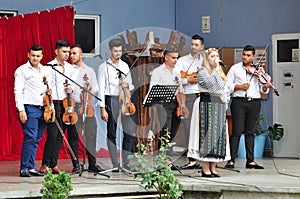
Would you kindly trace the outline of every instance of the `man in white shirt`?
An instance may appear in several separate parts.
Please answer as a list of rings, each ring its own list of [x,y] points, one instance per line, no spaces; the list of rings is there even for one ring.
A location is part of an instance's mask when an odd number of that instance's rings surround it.
[[[171,85],[180,86],[178,85],[181,81],[180,74],[174,69],[178,58],[178,52],[174,47],[170,47],[164,51],[164,63],[152,71],[149,90],[149,92],[154,85]],[[160,110],[158,106],[158,116],[160,119],[161,124],[161,128],[160,137],[165,136],[167,132],[170,132],[170,141],[173,141],[176,135],[176,133],[180,124],[180,120],[176,114],[177,103],[175,97],[169,102],[163,102],[161,105],[164,110]],[[158,150],[161,145],[160,139],[158,141]],[[180,88],[182,93],[183,91],[182,86]]]
[[[17,68],[14,75],[15,75],[14,90],[16,106],[18,110],[19,114],[20,123],[21,123],[24,136],[23,140],[21,156],[20,173],[19,172],[20,177],[43,176],[44,174],[39,172],[35,170],[35,159],[39,141],[42,139],[46,125],[46,123],[43,118],[44,111],[43,102],[43,98],[44,96],[40,94],[45,92],[47,88],[43,81],[43,77],[45,77],[49,80],[51,80],[51,71],[46,67],[40,64],[40,62],[43,57],[42,51],[42,47],[38,45],[34,45],[29,49],[28,56],[29,60],[23,65]],[[51,90],[47,90],[47,94],[51,94]]]
[[[81,87],[74,85],[74,91],[72,95],[76,103],[75,106],[75,110],[78,114],[78,121],[76,124],[77,131],[81,129],[84,140],[84,146],[88,156],[88,172],[100,172],[104,170],[96,163],[96,150],[97,128],[97,122],[94,113],[94,108],[92,104],[93,100],[93,96],[88,92],[84,92],[82,88],[84,88],[88,91],[95,95],[98,91],[98,84],[96,74],[93,68],[90,67],[85,64],[82,59],[83,54],[82,49],[80,45],[72,45],[70,52],[70,59],[76,71],[72,77]],[[73,144],[79,143],[74,140],[76,142]]]
[[[198,82],[197,75],[198,69],[202,66],[203,58],[199,51],[204,50],[204,38],[196,34],[192,36],[190,46],[191,52],[187,55],[179,58],[177,63],[175,69],[176,70],[181,73],[182,80],[182,84],[184,89],[184,93],[186,97],[186,102],[185,104],[188,109],[189,113],[190,113],[188,118],[183,119],[183,121],[185,132],[185,136],[186,148],[188,148],[189,143],[190,127],[191,117],[193,109],[193,105],[200,92]],[[189,162],[180,168],[185,169],[190,169],[199,168],[199,165],[196,164],[196,160],[190,157],[188,158]]]
[[[102,100],[97,103],[97,105],[100,106],[101,115],[101,119],[107,123],[107,144],[110,155],[113,168],[118,168],[119,166],[117,155],[116,142],[116,134],[118,127],[124,136],[122,145],[123,149],[123,162],[120,162],[125,169],[130,169],[129,161],[127,157],[133,150],[135,125],[132,119],[132,115],[126,114],[121,114],[121,118],[122,128],[123,129],[119,128],[118,121],[121,106],[119,97],[120,93],[123,89],[131,91],[134,89],[131,76],[130,70],[128,66],[125,62],[121,60],[122,52],[122,43],[117,39],[113,39],[109,41],[109,46],[110,58],[105,62],[99,66],[98,74],[99,88],[99,92],[98,97]],[[118,171],[118,169],[114,171]]]
[[[71,94],[74,90],[74,86],[71,81],[67,81],[71,85],[66,85],[66,76],[70,78],[74,72],[74,66],[67,62],[70,52],[70,45],[68,41],[64,40],[57,40],[55,48],[56,58],[47,64],[53,67],[52,74],[52,80],[49,86],[52,88],[52,97],[55,110],[55,116],[58,123],[64,132],[68,127],[68,141],[73,152],[75,157],[71,155],[73,167],[72,173],[80,173],[80,168],[78,160],[78,145],[76,141],[78,141],[78,133],[76,129],[75,124],[68,125],[63,122],[63,116],[65,112],[65,109],[63,105],[63,101],[67,96],[67,94]],[[44,148],[44,152],[40,172],[47,173],[47,169],[51,167],[53,174],[58,174],[60,170],[57,165],[57,162],[63,138],[56,123],[47,123],[47,136]],[[64,74],[65,76],[61,75]]]
[[[242,55],[242,62],[236,64],[232,66],[227,74],[226,78],[227,96],[232,96],[231,106],[230,107],[232,118],[232,135],[230,139],[230,146],[231,160],[226,163],[225,168],[234,168],[235,159],[237,156],[240,137],[242,133],[245,133],[246,158],[247,160],[246,165],[246,169],[265,169],[254,161],[254,131],[258,117],[260,112],[261,106],[260,97],[261,99],[261,93],[268,93],[270,87],[273,85],[269,82],[263,85],[259,81],[257,76],[248,72],[251,67],[253,67],[253,61],[255,58],[255,49],[252,45],[248,45],[244,47]],[[260,70],[264,70],[262,68],[258,67]]]

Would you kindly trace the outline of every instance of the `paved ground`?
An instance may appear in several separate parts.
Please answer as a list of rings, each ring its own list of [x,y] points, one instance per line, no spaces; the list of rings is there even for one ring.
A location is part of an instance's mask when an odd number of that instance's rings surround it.
[[[175,170],[176,175],[182,184],[185,190],[190,191],[214,192],[231,191],[258,192],[263,194],[268,198],[286,198],[276,195],[280,193],[292,194],[288,198],[298,198],[300,191],[300,160],[296,159],[287,159],[279,158],[269,159],[257,159],[257,162],[266,168],[263,170],[253,170],[245,169],[245,160],[241,159],[237,159],[236,168],[239,172],[217,168],[221,178],[214,178],[210,179],[201,177],[197,170],[183,170],[181,174]],[[74,188],[72,192],[72,197],[80,197],[84,196],[84,198],[95,196],[100,198],[116,196],[116,198],[134,193],[139,194],[139,193],[148,194],[140,184],[140,179],[136,179],[131,175],[126,175],[122,172],[117,173],[107,172],[110,178],[100,175],[95,176],[85,171],[82,176],[72,175],[72,181]],[[0,198],[25,198],[40,197],[39,189],[41,190],[43,178],[39,177],[22,178],[18,176],[19,161],[0,161]],[[66,159],[59,159],[59,167],[67,172],[71,172],[71,161]],[[110,159],[98,159],[98,163],[105,169],[109,169],[110,163]],[[181,157],[175,161],[175,165],[182,166],[185,162],[185,158]],[[37,169],[40,165],[40,161],[36,161]],[[225,163],[217,165],[222,168]],[[234,197],[226,197],[229,198],[236,198]]]

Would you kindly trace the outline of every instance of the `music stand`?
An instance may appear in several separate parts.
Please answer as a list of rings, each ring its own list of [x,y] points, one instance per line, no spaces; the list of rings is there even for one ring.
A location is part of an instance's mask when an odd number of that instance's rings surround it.
[[[160,123],[161,127],[163,126],[162,121],[162,113],[161,113],[163,106],[162,104],[165,103],[169,103],[174,99],[176,90],[177,90],[178,86],[179,85],[153,85],[150,90],[146,96],[145,101],[144,99],[143,106],[145,107],[149,107],[155,104],[159,104],[160,106],[160,113],[159,111],[160,117]],[[180,169],[175,165],[174,165],[172,161],[171,162],[170,164],[180,173],[182,173]]]

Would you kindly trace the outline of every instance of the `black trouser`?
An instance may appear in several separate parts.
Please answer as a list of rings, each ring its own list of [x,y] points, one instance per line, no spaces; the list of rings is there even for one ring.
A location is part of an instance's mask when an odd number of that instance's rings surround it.
[[[119,96],[105,96],[105,100],[107,108],[106,109],[108,113],[107,132],[107,144],[111,159],[114,168],[118,165],[117,151],[116,144],[116,133],[118,128],[117,124],[120,111],[120,107]],[[129,162],[128,157],[128,155],[132,153],[134,142],[134,132],[136,128],[136,124],[132,118],[134,116],[121,115],[122,130],[119,128],[120,131],[124,130],[123,131],[123,139],[122,143],[123,163],[126,164]],[[120,134],[120,137],[122,137],[122,134]]]
[[[97,122],[95,116],[89,117],[86,115],[84,120],[83,122],[83,117],[82,115],[78,115],[78,122],[76,123],[76,127],[78,132],[81,132],[81,136],[85,139],[83,139],[84,141],[83,146],[84,144],[86,154],[88,155],[88,161],[89,165],[95,165],[96,163],[96,152],[97,126]],[[75,109],[78,114],[78,108],[80,107],[80,103],[76,103]]]
[[[170,137],[170,141],[173,141],[174,137],[175,138],[178,128],[180,124],[180,119],[176,116],[176,112],[177,104],[175,101],[175,100],[168,103],[163,103],[162,106],[158,106],[158,114],[159,118],[162,128],[160,133],[160,137],[161,137],[165,136],[167,131],[171,132]],[[160,138],[158,141],[158,149],[160,148],[161,144]]]
[[[245,139],[246,155],[247,163],[254,162],[254,130],[256,126],[256,123],[258,119],[261,107],[260,99],[250,100],[245,99],[247,98],[233,98],[231,103],[232,125],[232,135],[230,141],[231,159],[234,163],[235,158],[237,157],[240,137],[243,132],[245,133]]]
[[[57,123],[48,123],[47,126],[47,136],[44,148],[44,152],[42,161],[42,165],[48,166],[52,168],[56,166],[63,138],[56,124]],[[74,166],[78,164],[78,134],[75,125],[68,125],[64,124],[62,120],[63,114],[65,110],[61,101],[57,102],[54,102],[55,113],[56,115],[56,120],[62,129],[64,133],[67,128],[68,130],[68,141],[73,152],[77,160],[76,160],[71,156],[72,161],[73,165]]]

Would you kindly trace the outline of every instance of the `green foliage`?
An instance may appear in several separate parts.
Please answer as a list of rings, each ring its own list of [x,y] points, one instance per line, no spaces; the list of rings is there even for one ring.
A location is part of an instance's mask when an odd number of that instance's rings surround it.
[[[58,174],[59,175],[54,176],[51,169],[48,169],[48,173],[45,177],[44,175],[43,186],[40,191],[40,192],[43,196],[41,197],[44,199],[64,199],[69,197],[70,195],[71,190],[73,190],[73,187],[71,181],[71,176],[63,171]]]
[[[283,137],[284,133],[284,129],[282,124],[278,124],[278,123],[273,124],[273,126],[269,126],[267,130],[263,130],[260,123],[262,121],[264,121],[264,115],[260,114],[256,124],[256,127],[254,132],[255,136],[257,136],[265,132],[268,132],[268,135],[271,140],[276,140],[278,141]]]
[[[276,122],[273,126],[269,126],[268,129],[269,134],[268,132],[268,134],[270,139],[279,141],[283,136],[284,134],[284,129],[282,125],[277,123]]]
[[[256,123],[256,126],[254,132],[255,136],[261,135],[261,134],[265,132],[264,130],[263,132],[260,122],[263,121],[264,121],[264,115],[260,114]]]
[[[170,137],[168,132],[165,137],[158,138],[161,140],[161,145],[159,150],[159,154],[154,156],[152,162],[148,155],[147,159],[147,157],[143,154],[144,151],[149,152],[147,147],[142,144],[137,144],[138,151],[132,155],[128,157],[131,159],[135,159],[136,163],[133,165],[132,170],[139,171],[135,174],[135,178],[140,177],[142,178],[141,183],[147,190],[154,189],[158,192],[159,198],[166,199],[177,199],[181,197],[183,193],[182,190],[182,186],[174,175],[174,174],[169,165],[171,161],[171,157],[167,155],[167,152],[175,143],[168,142]]]

